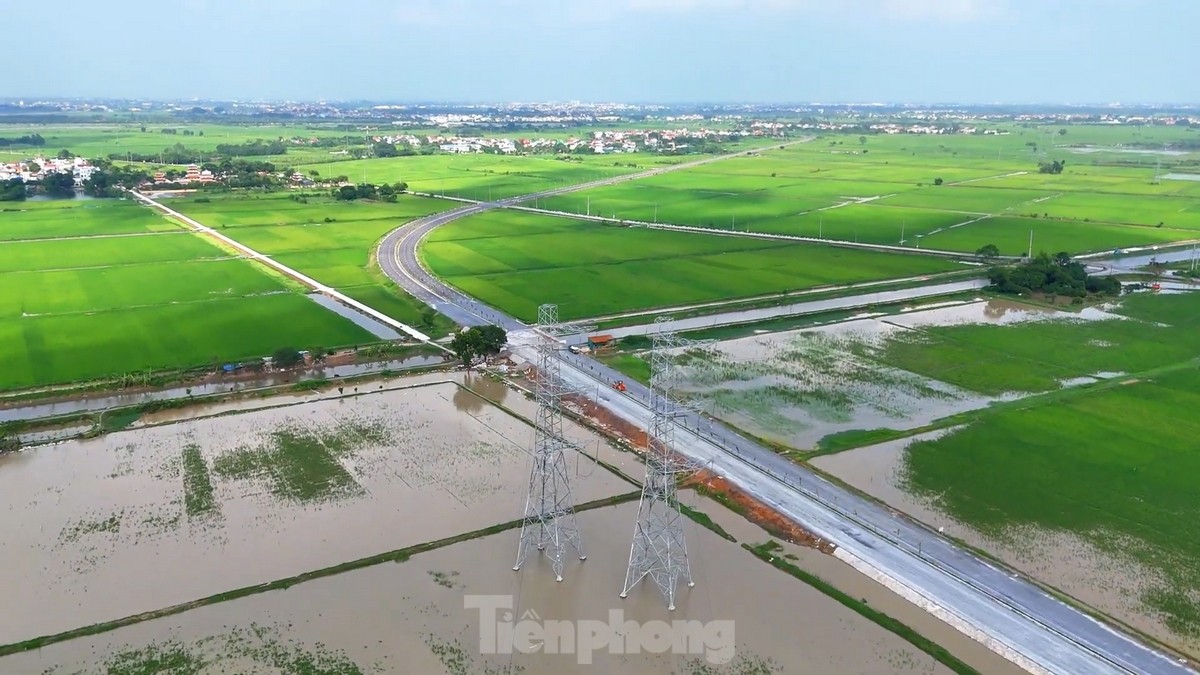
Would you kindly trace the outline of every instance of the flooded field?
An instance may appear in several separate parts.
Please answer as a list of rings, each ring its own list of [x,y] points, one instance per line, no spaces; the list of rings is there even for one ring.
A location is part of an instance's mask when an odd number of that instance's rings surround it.
[[[564,583],[555,583],[546,563],[531,561],[520,573],[510,570],[516,532],[510,531],[419,554],[400,564],[383,564],[135,625],[99,636],[83,638],[0,659],[0,672],[39,673],[52,669],[57,675],[139,672],[149,663],[176,663],[187,673],[274,673],[278,672],[555,674],[579,672],[748,674],[787,673],[950,673],[948,669],[908,643],[796,579],[765,564],[737,545],[688,520],[687,533],[697,585],[681,591],[676,612],[668,612],[655,588],[639,587],[625,600],[618,599],[636,505],[628,504],[581,513],[578,522],[592,554],[586,562],[568,564]],[[560,654],[482,654],[495,623],[582,620],[618,625],[629,639],[649,621],[693,620],[709,628],[686,655],[661,654],[649,641],[646,649],[586,649],[592,665],[581,665],[582,639],[566,646]],[[928,636],[944,644],[983,673],[1016,673],[1016,668],[913,607],[879,595],[882,587],[856,576],[857,587],[846,589],[886,611],[913,612]],[[761,530],[706,501],[700,505],[739,540],[757,542],[767,539]],[[823,574],[851,569],[812,549],[788,549],[785,554]],[[466,606],[469,594],[475,604],[498,606],[494,616]],[[728,621],[722,635],[714,621]],[[570,635],[576,623],[559,626]]]
[[[904,488],[904,449],[912,442],[934,438],[953,429],[934,432],[812,459],[813,465],[901,511],[977,548],[987,551],[1015,568],[1147,633],[1168,637],[1172,632],[1157,618],[1147,613],[1142,598],[1145,592],[1163,582],[1155,571],[1130,558],[1116,556],[1113,550],[1102,550],[1076,534],[1064,531],[1052,531],[1024,526],[1010,528],[998,536],[983,533],[949,516],[936,500],[916,496]]]
[[[4,518],[0,525],[0,592],[6,610],[0,613],[0,644],[6,644],[173,605],[484,527],[520,517],[532,427],[457,384],[443,376],[426,376],[423,385],[334,399],[325,394],[309,395],[314,400],[254,399],[206,409],[161,413],[158,422],[183,415],[226,413],[254,406],[278,406],[128,430],[89,440],[63,442],[0,458],[0,494],[4,495]],[[608,471],[589,465],[576,467],[575,497],[580,503],[635,489]],[[527,409],[532,405],[500,383],[472,378],[468,383],[503,404]],[[620,458],[597,437],[576,426],[569,431],[590,452],[603,447],[603,459],[634,465],[632,458]]]
[[[943,417],[986,406],[993,401],[1014,399],[1015,395],[982,396],[947,383],[887,365],[877,355],[889,341],[921,327],[976,323],[1005,324],[1043,320],[1090,320],[1119,318],[1093,307],[1072,314],[994,299],[920,306],[896,314],[876,315],[795,331],[763,334],[719,342],[704,351],[682,354],[683,390],[702,403],[710,413],[761,438],[800,450],[814,450],[825,436],[843,431],[882,428],[909,429],[921,427]],[[1077,378],[1063,386],[1093,382],[1096,378]]]

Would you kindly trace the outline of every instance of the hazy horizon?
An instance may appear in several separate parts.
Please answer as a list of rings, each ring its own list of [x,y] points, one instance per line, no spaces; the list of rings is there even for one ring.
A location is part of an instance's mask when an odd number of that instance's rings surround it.
[[[286,4],[240,0],[185,0],[171,6],[146,0],[120,0],[108,3],[88,3],[59,14],[25,3],[6,8],[7,22],[32,35],[61,35],[63,44],[41,49],[31,65],[10,72],[3,92],[10,98],[97,98],[167,100],[353,101],[431,103],[565,102],[671,104],[728,104],[1093,105],[1182,105],[1200,103],[1195,87],[1185,87],[1197,59],[1189,29],[1200,20],[1200,2],[1165,0],[1149,7],[1133,0],[677,0],[407,0],[399,4],[378,0],[292,0]]]

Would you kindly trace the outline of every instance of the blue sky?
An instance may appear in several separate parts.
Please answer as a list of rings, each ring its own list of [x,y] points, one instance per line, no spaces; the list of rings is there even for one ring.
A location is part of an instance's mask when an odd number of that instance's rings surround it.
[[[25,51],[0,84],[0,96],[101,96],[162,98],[365,99],[392,101],[869,102],[1015,102],[1019,103],[1200,102],[1200,45],[1194,30],[1200,23],[1200,0],[120,0],[80,2],[60,12],[35,2],[8,2],[2,12],[9,37],[20,34]]]

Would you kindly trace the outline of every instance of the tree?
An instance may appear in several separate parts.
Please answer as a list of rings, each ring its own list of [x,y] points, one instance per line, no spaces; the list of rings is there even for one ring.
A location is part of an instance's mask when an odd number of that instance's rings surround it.
[[[358,192],[354,186],[345,185],[334,190],[333,195],[336,199],[346,201],[352,201],[358,198]]]
[[[57,154],[57,158],[61,160],[72,159],[76,156],[67,149],[61,149]]]
[[[5,181],[0,181],[0,202],[9,201],[22,201],[26,199],[26,188],[23,180],[19,177],[15,177]]]
[[[994,260],[1000,256],[1000,252],[997,246],[993,244],[988,244],[979,248],[975,253],[977,257],[984,261],[990,261]]]
[[[1040,163],[1038,169],[1039,173],[1050,174],[1061,174],[1065,167],[1065,160],[1055,160],[1049,163],[1044,162]]]
[[[372,145],[372,152],[375,157],[384,158],[399,157],[399,152],[395,145],[389,143],[381,142]]]
[[[30,173],[36,174],[41,172],[42,168],[38,163],[32,161],[27,163],[27,168]]]
[[[487,325],[474,329],[479,331],[479,343],[482,354],[494,355],[499,353],[507,341],[507,332],[499,326],[495,325]]]
[[[944,181],[941,177],[938,177],[934,179],[933,184],[937,186],[938,186],[942,185]]]
[[[466,367],[470,367],[475,358],[499,353],[507,341],[507,332],[502,328],[495,325],[488,325],[480,327],[472,327],[458,332],[451,341],[450,348],[456,354]]]
[[[1072,262],[1072,256],[1066,251],[1055,254],[1054,259],[1055,263],[1061,267],[1065,267]]]
[[[55,172],[43,177],[41,181],[42,188],[48,195],[56,197],[75,197],[75,180],[72,174],[66,173]]]
[[[293,367],[303,362],[303,358],[299,351],[291,347],[286,347],[276,350],[271,357],[272,365],[278,369],[284,369]]]
[[[472,362],[479,354],[479,334],[476,329],[472,328],[457,332],[450,342],[450,347],[466,368],[470,368]]]
[[[1068,130],[1064,128],[1060,128],[1057,133],[1061,136],[1063,136],[1067,135],[1068,131]]]
[[[861,145],[865,145],[867,142],[867,138],[864,136],[859,136],[858,140],[860,144]]]

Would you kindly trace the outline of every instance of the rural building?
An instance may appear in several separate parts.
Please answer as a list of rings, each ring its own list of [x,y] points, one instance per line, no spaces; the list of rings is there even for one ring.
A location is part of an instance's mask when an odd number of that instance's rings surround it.
[[[602,334],[600,335],[593,335],[588,337],[588,346],[595,351],[613,346],[614,338],[611,334]]]

